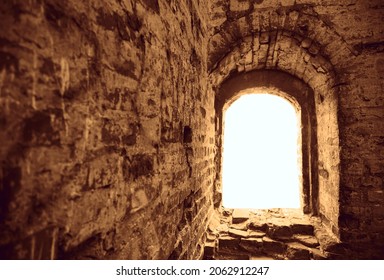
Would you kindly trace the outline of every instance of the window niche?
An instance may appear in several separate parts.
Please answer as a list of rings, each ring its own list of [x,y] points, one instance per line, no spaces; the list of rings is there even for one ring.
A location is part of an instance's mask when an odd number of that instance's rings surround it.
[[[289,103],[293,106],[296,112],[298,129],[297,134],[297,146],[300,151],[296,156],[298,155],[299,188],[300,200],[300,208],[303,213],[316,215],[318,211],[317,154],[316,119],[314,96],[312,89],[302,81],[288,74],[279,71],[271,70],[257,70],[234,76],[222,83],[215,99],[215,108],[218,119],[216,128],[218,153],[216,160],[218,172],[215,193],[224,197],[220,206],[225,206],[226,199],[225,188],[223,181],[226,175],[224,173],[226,168],[225,163],[225,140],[225,120],[226,110],[240,97],[254,93],[258,95],[261,93],[271,93],[275,98],[279,98]],[[249,208],[247,204],[246,202],[242,208]],[[275,177],[280,175],[274,172]],[[243,193],[243,198],[247,195]]]
[[[234,102],[228,101],[224,109],[223,157],[222,162],[223,207],[228,208],[242,208],[257,209],[280,208],[300,208],[300,192],[302,180],[301,167],[301,152],[300,107],[284,98],[276,95],[263,93],[256,93],[236,96]]]

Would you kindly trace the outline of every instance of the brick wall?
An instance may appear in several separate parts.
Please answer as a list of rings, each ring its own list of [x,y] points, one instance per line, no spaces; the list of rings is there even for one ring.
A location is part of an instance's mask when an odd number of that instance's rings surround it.
[[[213,123],[213,97],[207,95],[207,75],[206,66],[207,44],[206,7],[198,1],[129,1],[3,1],[0,5],[0,116],[1,164],[0,213],[1,223],[0,246],[5,258],[77,258],[106,259],[111,258],[142,259],[201,258],[203,237],[212,203],[211,188],[214,176],[213,156],[214,142],[212,137]],[[41,254],[32,253],[39,249]]]

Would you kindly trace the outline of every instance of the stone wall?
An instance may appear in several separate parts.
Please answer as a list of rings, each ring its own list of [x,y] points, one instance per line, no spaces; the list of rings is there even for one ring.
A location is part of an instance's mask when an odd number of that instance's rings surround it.
[[[326,228],[349,246],[340,248],[338,254],[343,255],[343,248],[356,251],[347,257],[379,256],[384,246],[384,197],[383,176],[384,102],[382,93],[384,86],[384,29],[382,25],[383,4],[381,0],[256,0],[181,0],[89,0],[85,1],[31,0],[7,0],[0,3],[0,160],[0,254],[2,258],[187,259],[202,258],[205,231],[214,208],[220,207],[220,147],[219,120],[215,112],[215,97],[224,81],[247,72],[270,70],[283,72],[303,81],[311,88],[315,105],[316,139],[308,145],[317,150],[315,164],[302,171],[318,175],[311,182],[317,192],[311,194],[312,213],[318,214]]]
[[[0,194],[0,251],[3,258],[39,259],[44,258],[135,259],[200,258],[203,250],[201,246],[212,206],[212,186],[214,177],[213,98],[207,94],[207,9],[203,2],[195,0],[175,1],[156,0],[140,1],[106,1],[9,0],[0,2],[0,141],[1,177]]]
[[[313,89],[316,107],[318,164],[312,168],[317,169],[319,175],[313,183],[318,185],[317,202],[318,212],[327,228],[344,241],[355,245],[360,248],[373,249],[378,244],[384,244],[383,234],[384,210],[382,141],[383,137],[384,104],[382,95],[383,85],[383,32],[382,22],[383,4],[379,1],[359,1],[355,0],[333,1],[302,0],[298,1],[283,0],[266,1],[229,0],[231,1],[211,1],[210,21],[212,26],[212,33],[209,43],[208,67],[213,94],[218,94],[222,83],[235,75],[261,69],[271,69],[286,72],[304,81]],[[217,176],[216,189],[220,191],[221,176]],[[367,250],[366,255],[379,253]]]

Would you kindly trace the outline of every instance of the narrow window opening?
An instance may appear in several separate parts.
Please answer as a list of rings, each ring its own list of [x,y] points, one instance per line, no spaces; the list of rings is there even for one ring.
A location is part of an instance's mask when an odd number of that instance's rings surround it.
[[[301,137],[299,112],[287,99],[271,94],[247,94],[240,97],[229,106],[224,113],[224,126],[222,180],[223,188],[223,207],[228,208],[242,208],[259,209],[282,208],[300,208],[301,172],[301,147],[300,143]]]

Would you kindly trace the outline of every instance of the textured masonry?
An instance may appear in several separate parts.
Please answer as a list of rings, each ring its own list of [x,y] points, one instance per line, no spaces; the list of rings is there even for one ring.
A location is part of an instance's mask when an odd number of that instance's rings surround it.
[[[1,245],[6,258],[101,258],[138,259],[199,258],[202,254],[202,242],[212,204],[212,184],[214,177],[213,151],[214,147],[212,124],[214,117],[212,108],[213,97],[207,95],[207,25],[206,9],[196,1],[153,1],[4,1],[0,4],[1,24],[0,38],[1,136]],[[45,248],[40,255],[31,254],[41,248]]]
[[[384,246],[384,94],[384,29],[382,22],[384,7],[381,0],[270,0],[134,0],[70,1],[47,0],[5,0],[0,5],[0,257],[10,259],[203,259],[205,244],[209,243],[211,225],[218,213],[223,215],[221,207],[221,109],[217,105],[225,94],[236,96],[240,91],[252,88],[276,90],[292,95],[287,88],[296,87],[281,79],[271,82],[274,76],[288,76],[304,85],[310,95],[302,98],[304,104],[312,103],[306,142],[307,166],[303,170],[308,186],[303,198],[308,202],[305,212],[317,215],[320,227],[338,242],[326,249],[338,258],[383,258]],[[297,250],[291,249],[284,257],[295,258]],[[231,81],[239,91],[226,92]],[[239,83],[250,77],[249,84]]]

